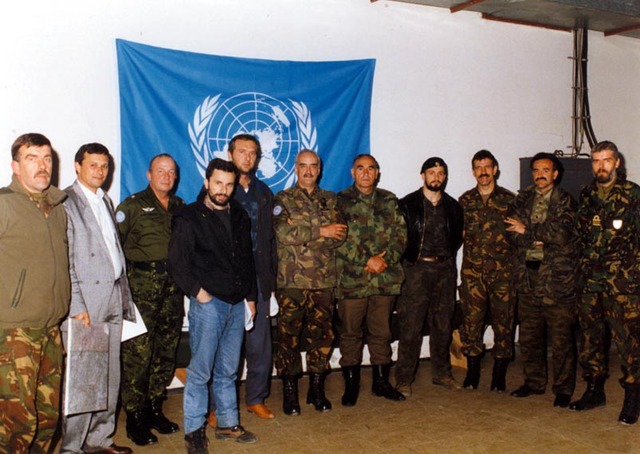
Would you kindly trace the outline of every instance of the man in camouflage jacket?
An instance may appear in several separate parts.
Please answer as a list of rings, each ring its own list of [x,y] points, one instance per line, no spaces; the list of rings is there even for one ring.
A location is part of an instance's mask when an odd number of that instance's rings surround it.
[[[372,393],[393,400],[405,400],[404,396],[389,384],[389,375],[391,364],[391,339],[390,318],[395,298],[399,294],[404,275],[400,260],[406,244],[406,224],[398,206],[397,198],[392,192],[377,188],[379,165],[376,159],[370,155],[362,154],[355,157],[351,171],[355,184],[338,194],[338,210],[348,226],[347,238],[337,251],[338,285],[337,289],[338,307],[342,329],[340,336],[340,363],[345,381],[345,392],[342,398],[343,406],[354,406],[358,397],[362,356],[365,318],[367,330],[367,343],[374,375]]]
[[[604,383],[608,374],[606,361],[605,322],[609,325],[621,359],[623,375],[620,381],[625,390],[625,398],[619,421],[624,424],[636,424],[640,411],[640,212],[640,186],[625,179],[619,169],[621,157],[615,144],[608,141],[597,143],[591,153],[592,170],[596,179],[582,191],[578,211],[578,227],[582,252],[579,263],[579,286],[581,291],[578,314],[582,335],[582,344],[579,358],[588,386],[582,398],[571,404],[570,408],[577,411],[586,410],[605,404]]]
[[[466,192],[458,199],[463,209],[465,230],[464,236],[460,294],[463,316],[463,322],[460,328],[462,351],[467,357],[467,373],[463,386],[468,389],[477,389],[479,383],[481,367],[481,359],[484,352],[483,338],[487,311],[490,315],[494,339],[493,355],[495,359],[491,387],[492,391],[503,392],[506,387],[506,373],[508,364],[513,355],[513,336],[515,305],[515,300],[511,278],[511,263],[513,250],[506,237],[505,222],[510,204],[514,197],[513,193],[496,184],[496,180],[499,169],[498,162],[489,150],[480,150],[472,157],[472,171],[477,183],[476,187]]]
[[[276,369],[283,379],[284,395],[283,409],[286,415],[297,415],[301,412],[298,400],[297,377],[302,371],[300,352],[300,338],[304,328],[309,336],[304,340],[307,347],[306,361],[310,376],[310,385],[306,403],[313,404],[318,412],[331,410],[331,403],[326,399],[324,391],[324,377],[329,368],[329,357],[334,336],[332,325],[334,294],[336,282],[335,249],[343,242],[348,226],[338,221],[335,193],[320,189],[317,184],[321,163],[318,155],[310,150],[303,150],[296,156],[295,169],[297,180],[296,185],[277,194],[274,199],[273,221],[277,244],[278,268],[277,284],[280,307],[279,322],[279,338],[275,358]]]
[[[534,185],[521,191],[512,203],[511,216],[507,219],[509,239],[517,249],[514,264],[514,280],[518,294],[520,326],[520,345],[524,366],[525,384],[510,394],[521,398],[544,393],[547,383],[547,367],[546,342],[549,335],[553,357],[553,391],[556,397],[553,406],[567,408],[575,387],[575,352],[574,331],[576,303],[575,266],[577,258],[575,219],[576,204],[571,195],[554,184],[558,177],[560,162],[555,155],[548,153],[539,153],[531,159],[530,164],[533,174]]]

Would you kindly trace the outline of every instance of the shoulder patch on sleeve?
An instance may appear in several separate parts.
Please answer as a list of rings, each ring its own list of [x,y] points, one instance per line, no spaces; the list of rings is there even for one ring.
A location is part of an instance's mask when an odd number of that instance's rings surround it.
[[[126,216],[124,212],[122,211],[117,211],[116,215],[115,215],[117,223],[122,223],[126,218]]]
[[[283,210],[282,206],[278,205],[276,205],[273,209],[273,215],[276,216],[280,215],[281,214]]]

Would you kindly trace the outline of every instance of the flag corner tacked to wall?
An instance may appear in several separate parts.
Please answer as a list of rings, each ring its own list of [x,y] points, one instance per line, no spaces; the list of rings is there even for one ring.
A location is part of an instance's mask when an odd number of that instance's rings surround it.
[[[253,134],[259,139],[263,153],[256,173],[275,193],[295,183],[294,162],[297,152],[303,148],[317,151],[323,162],[322,188],[339,191],[351,183],[350,169],[353,158],[359,153],[370,153],[370,124],[371,96],[375,63],[374,59],[313,62],[281,61],[226,57],[160,48],[118,39],[116,43],[119,75],[122,147],[121,180],[121,199],[143,189],[147,183],[145,176],[150,159],[160,153],[170,153],[180,168],[179,195],[189,202],[194,200],[201,187],[208,162],[215,157],[227,158],[227,144],[232,137],[241,133]]]

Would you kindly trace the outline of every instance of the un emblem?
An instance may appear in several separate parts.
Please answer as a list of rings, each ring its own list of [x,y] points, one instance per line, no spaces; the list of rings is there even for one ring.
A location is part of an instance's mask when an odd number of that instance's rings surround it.
[[[261,143],[262,155],[256,175],[275,191],[290,187],[295,183],[294,163],[297,152],[304,148],[317,151],[317,132],[311,121],[311,115],[305,103],[289,100],[285,102],[265,94],[252,92],[238,94],[220,102],[220,94],[206,98],[195,110],[192,122],[188,125],[191,147],[199,173],[204,177],[206,168],[210,160],[216,157],[228,159],[227,148],[229,140],[240,133],[247,133],[256,136]]]

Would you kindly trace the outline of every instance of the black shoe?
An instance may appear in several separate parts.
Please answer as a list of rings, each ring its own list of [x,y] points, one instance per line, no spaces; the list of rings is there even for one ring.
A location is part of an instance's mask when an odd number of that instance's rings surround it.
[[[163,398],[152,400],[148,409],[148,419],[150,428],[157,430],[161,434],[170,434],[179,431],[179,425],[169,420],[162,412],[162,406]]]
[[[377,396],[396,401],[405,401],[405,396],[401,393],[393,388],[389,382],[389,377],[391,364],[387,364],[385,365],[376,365],[372,366],[373,378],[372,389],[372,393]]]
[[[545,390],[535,390],[530,387],[526,384],[524,384],[519,388],[512,392],[511,391],[511,396],[515,397],[520,398],[528,397],[532,395],[541,395],[545,393]]]
[[[330,402],[326,397],[324,387],[325,373],[310,373],[309,377],[310,381],[307,397],[307,404],[312,404],[317,411],[324,412],[331,410],[332,406]]]
[[[468,389],[472,389],[474,390],[478,388],[480,378],[481,370],[481,356],[467,356],[467,373],[463,383],[463,388]]]
[[[342,371],[345,383],[345,390],[341,400],[342,405],[348,407],[355,406],[359,395],[360,381],[360,366],[351,366],[347,367],[343,367]]]
[[[606,404],[606,397],[604,387],[606,376],[593,377],[587,377],[588,384],[584,393],[580,399],[571,403],[569,407],[570,410],[581,411],[589,410]]]
[[[625,425],[631,425],[636,424],[640,415],[640,384],[635,383],[633,384],[624,384],[625,396],[622,410],[619,416],[619,422]]]
[[[298,381],[297,377],[291,376],[282,376],[283,388],[283,411],[286,415],[293,416],[298,416],[301,412],[298,395]]]
[[[151,433],[148,422],[146,419],[144,410],[137,410],[133,411],[127,411],[126,430],[127,437],[137,445],[144,446],[159,442],[158,441],[157,437]]]
[[[555,398],[553,405],[555,407],[563,408],[567,408],[569,406],[571,399],[571,395],[565,394],[557,394]]]
[[[506,358],[495,358],[492,374],[492,379],[491,383],[490,390],[496,392],[505,392],[506,388],[506,374],[510,359]]]
[[[208,439],[206,435],[206,428],[207,422],[199,429],[195,431],[185,435],[184,439],[188,454],[208,454]]]

